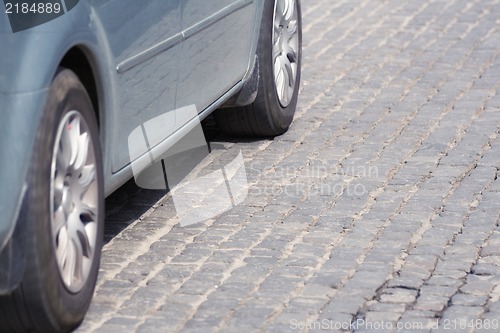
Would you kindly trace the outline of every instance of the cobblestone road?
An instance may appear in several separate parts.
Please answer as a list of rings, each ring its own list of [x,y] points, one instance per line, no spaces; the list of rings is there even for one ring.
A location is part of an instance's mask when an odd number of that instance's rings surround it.
[[[210,143],[215,147],[204,170],[215,170],[242,151],[251,188],[245,203],[207,222],[186,227],[178,226],[171,196],[160,192],[140,190],[131,182],[107,200],[107,244],[104,249],[100,277],[90,312],[78,332],[314,332],[319,331],[398,332],[498,332],[500,328],[500,89],[500,0],[437,0],[415,1],[383,0],[303,1],[304,33],[303,85],[296,118],[289,132],[272,140],[245,141],[217,136]]]

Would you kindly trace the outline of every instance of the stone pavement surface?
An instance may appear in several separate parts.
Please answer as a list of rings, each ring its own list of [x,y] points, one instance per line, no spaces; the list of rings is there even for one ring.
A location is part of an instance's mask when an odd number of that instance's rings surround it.
[[[210,141],[215,148],[199,169],[201,173],[220,169],[241,151],[244,157],[250,192],[242,205],[203,223],[180,227],[171,196],[160,192],[140,190],[131,182],[107,200],[106,244],[97,289],[88,315],[78,332],[415,332],[500,332],[500,17],[500,0],[437,0],[415,1],[385,0],[320,0],[303,2],[304,37],[303,82],[296,118],[288,133],[273,140],[242,140],[217,136]]]

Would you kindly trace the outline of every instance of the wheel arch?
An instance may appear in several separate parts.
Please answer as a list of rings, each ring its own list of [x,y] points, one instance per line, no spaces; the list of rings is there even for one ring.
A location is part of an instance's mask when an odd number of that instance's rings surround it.
[[[76,45],[67,51],[61,60],[59,66],[73,71],[79,79],[85,88],[90,98],[99,127],[102,128],[101,124],[103,120],[102,118],[101,105],[100,101],[101,97],[100,81],[98,79],[95,62],[93,60],[90,51],[82,45]]]

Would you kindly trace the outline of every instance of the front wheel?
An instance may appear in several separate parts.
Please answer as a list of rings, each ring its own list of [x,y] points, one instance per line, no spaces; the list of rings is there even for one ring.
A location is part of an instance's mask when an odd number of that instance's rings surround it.
[[[0,298],[0,331],[11,332],[33,331],[38,332],[66,332],[74,328],[83,320],[91,301],[97,277],[102,244],[104,216],[104,198],[102,164],[98,127],[92,104],[85,89],[73,72],[62,68],[55,77],[49,89],[47,101],[38,130],[29,177],[25,203],[20,217],[27,229],[26,270],[22,282],[12,294]]]
[[[291,124],[296,109],[301,73],[301,56],[302,34],[301,8],[299,0],[271,0],[265,1],[257,52],[259,63],[259,81],[257,97],[253,103],[245,107],[220,109],[214,113],[218,125],[225,131],[234,135],[267,136],[275,136],[284,133]]]

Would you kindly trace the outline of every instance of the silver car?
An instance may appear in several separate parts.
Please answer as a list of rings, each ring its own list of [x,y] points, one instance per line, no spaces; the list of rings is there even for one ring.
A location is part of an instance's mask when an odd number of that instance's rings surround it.
[[[299,0],[74,0],[18,1],[4,0],[0,23],[0,331],[65,332],[75,328],[83,319],[90,304],[97,277],[103,236],[104,198],[133,176],[132,165],[150,158],[151,151],[163,151],[187,131],[193,123],[213,113],[221,129],[235,135],[272,137],[284,133],[290,125],[296,108],[301,67],[301,12]],[[130,134],[155,119],[162,119],[160,135],[143,150],[130,154]],[[197,111],[192,115],[182,112],[188,106]]]

